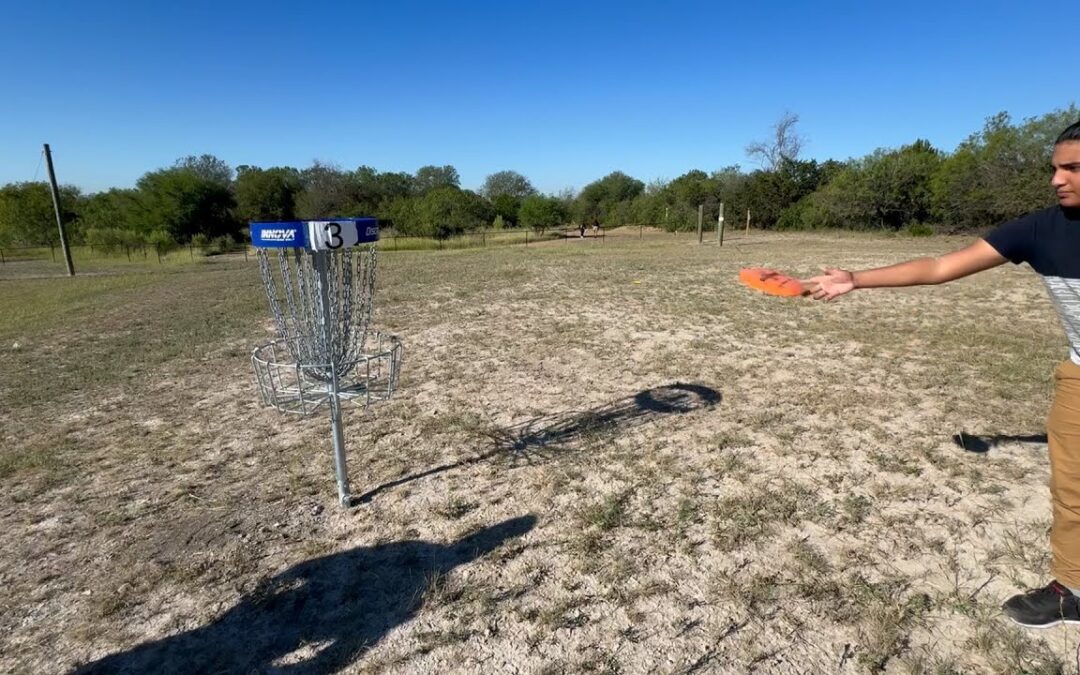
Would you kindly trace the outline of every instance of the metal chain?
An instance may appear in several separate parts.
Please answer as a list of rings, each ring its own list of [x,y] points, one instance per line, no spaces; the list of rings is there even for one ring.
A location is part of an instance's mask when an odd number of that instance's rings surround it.
[[[374,245],[331,253],[281,249],[277,251],[277,275],[268,257],[272,254],[265,249],[258,250],[260,270],[279,337],[283,339],[296,364],[315,367],[304,370],[318,380],[328,381],[331,375],[329,364],[334,363],[339,377],[346,376],[363,353],[373,314],[378,248]],[[330,301],[329,313],[325,317],[320,300],[320,277],[315,268],[315,255],[326,256],[316,264],[326,264],[326,288]],[[326,325],[330,326],[330,341],[327,343]]]

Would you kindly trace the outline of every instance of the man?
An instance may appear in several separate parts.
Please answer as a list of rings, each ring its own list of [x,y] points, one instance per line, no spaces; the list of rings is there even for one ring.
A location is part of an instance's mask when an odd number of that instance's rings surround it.
[[[1047,432],[1051,472],[1050,487],[1053,511],[1051,537],[1053,579],[1047,586],[1008,598],[1002,608],[1011,619],[1025,627],[1047,627],[1063,623],[1080,623],[1080,120],[1064,130],[1055,141],[1052,157],[1053,175],[1051,180],[1059,205],[1031,213],[1003,225],[967,247],[936,258],[921,258],[887,267],[854,272],[825,268],[824,274],[804,281],[814,299],[831,300],[855,289],[942,284],[1012,261],[1015,265],[1026,261],[1043,279],[1064,326],[1070,348],[1069,359],[1061,363],[1055,371],[1055,393],[1047,424]]]

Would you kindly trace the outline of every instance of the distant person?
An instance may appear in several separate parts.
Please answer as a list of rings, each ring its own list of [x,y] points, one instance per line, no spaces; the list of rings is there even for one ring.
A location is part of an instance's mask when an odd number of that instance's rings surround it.
[[[1052,526],[1050,536],[1053,580],[1044,587],[1010,597],[1002,608],[1013,621],[1027,627],[1046,627],[1062,623],[1080,623],[1080,422],[1080,120],[1066,128],[1057,138],[1053,147],[1051,184],[1056,191],[1058,204],[1005,223],[967,247],[936,258],[921,258],[882,268],[852,272],[841,269],[824,269],[825,274],[805,281],[814,299],[832,300],[855,289],[942,284],[1006,263],[1028,263],[1042,278],[1060,316],[1070,347],[1069,358],[1056,366],[1054,400],[1046,423],[1051,473]]]
[[[584,239],[585,235],[585,231],[586,227],[584,221],[582,221],[579,226],[579,237]]]
[[[598,219],[594,218],[592,222],[592,233],[594,237],[599,235],[600,225]]]

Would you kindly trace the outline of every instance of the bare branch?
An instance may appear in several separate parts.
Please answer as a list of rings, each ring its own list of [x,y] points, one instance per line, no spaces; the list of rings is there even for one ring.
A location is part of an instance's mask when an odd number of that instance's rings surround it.
[[[771,171],[777,170],[784,159],[792,160],[797,159],[803,144],[803,138],[795,132],[794,128],[799,120],[798,115],[788,112],[783,115],[773,127],[773,138],[766,142],[755,142],[746,146],[745,151],[748,157],[755,161],[764,168]]]

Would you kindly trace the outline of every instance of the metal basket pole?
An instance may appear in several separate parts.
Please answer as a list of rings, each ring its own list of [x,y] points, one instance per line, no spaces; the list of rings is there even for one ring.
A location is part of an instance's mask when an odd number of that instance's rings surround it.
[[[342,506],[348,506],[350,502],[350,490],[348,478],[341,417],[339,385],[336,358],[338,352],[334,343],[334,326],[330,320],[332,313],[328,274],[328,252],[318,251],[311,253],[319,287],[319,299],[323,318],[321,326],[330,368],[329,399],[336,472],[339,500]]]

